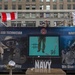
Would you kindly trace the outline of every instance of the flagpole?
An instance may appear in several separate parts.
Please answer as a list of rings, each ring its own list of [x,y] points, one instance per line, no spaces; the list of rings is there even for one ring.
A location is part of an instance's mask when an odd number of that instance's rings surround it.
[[[16,20],[16,28],[17,26],[17,22],[18,12],[16,10],[15,14],[17,15]]]
[[[72,12],[73,20],[73,24],[75,27],[75,12]]]

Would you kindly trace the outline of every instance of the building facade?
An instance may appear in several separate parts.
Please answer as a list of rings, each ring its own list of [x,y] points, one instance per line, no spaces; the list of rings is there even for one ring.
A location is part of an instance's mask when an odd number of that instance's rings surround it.
[[[10,26],[11,27],[38,27],[40,25],[44,24],[44,23],[49,25],[49,27],[60,26],[64,24],[66,26],[73,25],[73,19],[72,12],[74,12],[75,6],[75,0],[0,0],[0,10],[1,14],[3,12],[17,12],[18,16],[17,20],[9,21],[6,22],[8,27]]]

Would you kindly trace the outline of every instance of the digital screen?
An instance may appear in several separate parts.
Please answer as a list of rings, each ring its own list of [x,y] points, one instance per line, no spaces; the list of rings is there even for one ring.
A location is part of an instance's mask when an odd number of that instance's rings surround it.
[[[59,56],[59,36],[29,36],[29,56]]]

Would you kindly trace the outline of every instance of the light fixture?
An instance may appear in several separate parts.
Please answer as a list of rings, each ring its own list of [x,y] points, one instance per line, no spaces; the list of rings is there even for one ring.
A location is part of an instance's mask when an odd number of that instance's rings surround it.
[[[14,69],[16,64],[13,60],[10,60],[7,65],[7,69],[11,69],[9,71],[9,75],[12,75],[12,69]]]
[[[16,63],[12,60],[11,59],[8,63],[8,66],[13,67],[14,67]]]

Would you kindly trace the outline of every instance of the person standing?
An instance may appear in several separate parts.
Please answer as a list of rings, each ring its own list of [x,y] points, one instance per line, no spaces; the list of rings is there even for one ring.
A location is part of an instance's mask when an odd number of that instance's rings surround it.
[[[46,37],[44,36],[40,36],[38,39],[38,51],[37,52],[41,51],[41,48],[42,50],[43,54],[45,49]],[[42,48],[41,47],[42,44]]]

